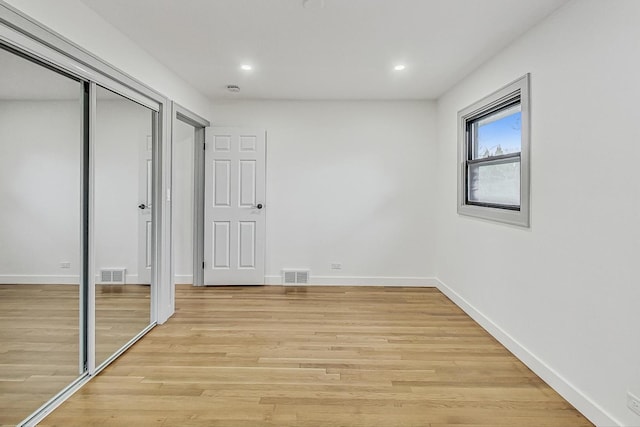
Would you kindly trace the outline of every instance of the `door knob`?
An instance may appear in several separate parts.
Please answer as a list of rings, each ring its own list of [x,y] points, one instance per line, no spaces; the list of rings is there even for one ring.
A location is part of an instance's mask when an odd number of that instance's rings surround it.
[[[138,204],[138,208],[143,210],[146,209],[147,206],[143,203],[139,205]]]
[[[263,207],[264,206],[260,203],[258,203],[255,207],[258,209],[262,209]]]

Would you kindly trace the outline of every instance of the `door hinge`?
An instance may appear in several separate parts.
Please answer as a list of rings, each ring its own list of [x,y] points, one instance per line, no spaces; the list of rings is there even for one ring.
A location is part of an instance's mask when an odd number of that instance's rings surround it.
[[[206,151],[206,143],[203,143],[203,151]]]
[[[205,266],[205,262],[202,263],[202,267],[204,270]]]

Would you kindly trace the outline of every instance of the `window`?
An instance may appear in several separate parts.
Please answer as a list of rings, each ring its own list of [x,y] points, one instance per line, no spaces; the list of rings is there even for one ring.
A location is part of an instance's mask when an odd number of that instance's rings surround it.
[[[529,73],[519,79],[459,112],[458,116],[459,128],[459,160],[458,213],[528,227],[529,224]]]

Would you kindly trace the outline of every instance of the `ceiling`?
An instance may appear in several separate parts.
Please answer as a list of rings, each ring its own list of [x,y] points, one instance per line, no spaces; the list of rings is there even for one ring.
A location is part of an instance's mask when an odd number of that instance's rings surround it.
[[[79,82],[63,76],[44,67],[38,65],[6,50],[0,48],[0,67],[2,74],[0,81],[0,101],[29,100],[80,100],[82,87]]]
[[[80,0],[157,59],[211,99],[407,99],[435,99],[485,61],[567,1],[566,0],[306,0],[281,0]],[[231,84],[240,86],[240,93],[230,93],[225,87]],[[240,70],[241,64],[250,64],[254,70]],[[393,67],[399,64],[407,66],[403,71],[394,71]]]

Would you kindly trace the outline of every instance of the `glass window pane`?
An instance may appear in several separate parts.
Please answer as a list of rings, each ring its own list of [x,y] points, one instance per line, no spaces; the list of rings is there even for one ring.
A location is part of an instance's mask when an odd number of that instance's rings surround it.
[[[472,123],[474,139],[473,142],[473,159],[489,157],[521,152],[521,105],[517,104],[495,112]]]
[[[520,206],[520,160],[501,164],[477,164],[469,165],[468,174],[468,196],[469,202],[494,204],[516,206]]]

